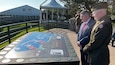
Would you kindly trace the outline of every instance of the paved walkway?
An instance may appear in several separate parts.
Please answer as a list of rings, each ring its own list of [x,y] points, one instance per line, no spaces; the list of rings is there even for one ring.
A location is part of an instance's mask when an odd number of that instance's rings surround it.
[[[53,28],[55,29],[51,29],[47,32],[50,32],[56,33],[65,34],[65,32],[68,36],[75,50],[75,51],[77,54],[80,60],[80,55],[79,48],[76,44],[77,34],[74,32],[67,29]],[[115,65],[115,61],[114,63],[115,59],[115,50],[114,52],[115,48],[115,47],[110,46],[112,45],[107,45],[109,46],[110,54],[110,65]],[[81,64],[80,63],[80,65],[81,65]]]

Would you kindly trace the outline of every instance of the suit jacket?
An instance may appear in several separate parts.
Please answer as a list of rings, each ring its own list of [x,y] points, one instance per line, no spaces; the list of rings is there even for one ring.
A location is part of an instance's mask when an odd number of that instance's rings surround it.
[[[105,16],[103,17],[98,21],[96,21],[96,23],[93,28],[91,34],[89,43],[86,45],[85,46],[83,49],[84,52],[87,53],[88,53],[89,57],[88,61],[89,59],[89,63],[91,63],[91,65],[109,65],[109,52],[108,45],[110,41],[112,33],[112,25],[110,20],[108,16]]]
[[[90,18],[90,19],[86,25],[86,26],[83,32],[82,33],[82,28],[84,23],[82,23],[80,29],[78,33],[78,41],[80,41],[80,45],[83,47],[81,49],[89,42],[90,36],[91,31],[95,23],[94,19],[92,18]]]

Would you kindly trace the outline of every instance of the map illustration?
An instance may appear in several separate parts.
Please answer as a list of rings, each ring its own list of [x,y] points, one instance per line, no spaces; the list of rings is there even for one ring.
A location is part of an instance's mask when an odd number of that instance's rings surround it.
[[[60,34],[49,33],[37,32],[33,32],[28,35],[15,46],[6,56],[8,58],[21,58],[36,57],[42,57],[40,58],[46,57],[44,58],[53,57],[67,57],[69,55],[67,50],[66,45],[64,38],[64,36]]]

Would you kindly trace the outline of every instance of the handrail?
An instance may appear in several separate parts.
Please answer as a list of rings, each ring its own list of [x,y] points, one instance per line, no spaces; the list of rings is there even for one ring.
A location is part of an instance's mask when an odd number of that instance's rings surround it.
[[[0,28],[7,27],[7,26],[11,26],[21,24],[32,22],[38,22],[40,20],[34,20],[32,21],[28,21],[22,22],[11,24],[0,26]]]
[[[68,28],[69,26],[68,26],[68,22],[57,22],[56,24],[55,22],[52,22],[48,25],[48,23],[47,22],[41,23],[39,22],[39,20],[27,21],[26,22],[14,23],[15,24],[3,25],[3,26],[0,26],[0,28],[2,30],[2,28],[5,28],[5,30],[2,31],[0,31],[0,45],[3,44],[4,42],[6,42],[6,41],[9,42],[10,45],[12,39],[17,38],[29,32],[28,30],[28,28],[31,28],[31,26],[34,27],[36,26],[38,27],[38,31],[40,31],[40,26],[42,25],[46,29],[48,28],[48,31],[50,28],[55,28],[55,27],[58,27],[58,28]],[[23,31],[27,31],[21,34],[21,35],[14,36],[17,34]],[[20,26],[20,24],[25,24]],[[42,24],[40,25],[40,24]],[[19,25],[17,26],[17,25]],[[37,23],[37,24],[36,24]],[[1,48],[0,49],[1,49]]]
[[[0,45],[3,44],[3,42],[5,42],[8,41],[10,45],[12,38],[14,38],[17,33],[20,33],[22,30],[26,30],[26,33],[28,33],[28,28],[32,25],[32,26],[37,26],[38,27],[38,31],[40,31],[40,26],[38,26],[39,25],[39,20],[27,21],[26,22],[14,23],[14,24],[3,25],[3,26],[0,26],[0,28],[6,28],[6,30],[5,31],[3,30],[0,32]],[[20,25],[20,24],[24,24],[24,26],[20,27],[20,26],[17,26],[17,27],[11,28],[12,26]],[[33,24],[30,25],[30,23],[33,23]],[[37,23],[36,25],[34,23]],[[34,25],[33,25],[34,24]]]

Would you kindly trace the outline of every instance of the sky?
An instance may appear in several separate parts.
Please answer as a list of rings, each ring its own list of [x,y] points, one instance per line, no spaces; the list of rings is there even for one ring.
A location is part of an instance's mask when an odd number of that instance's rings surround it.
[[[14,8],[26,5],[32,6],[33,7],[39,9],[41,2],[42,4],[45,0],[0,0],[0,12]],[[63,3],[58,0],[55,0],[62,5]],[[51,0],[46,0],[48,1],[49,1]]]

